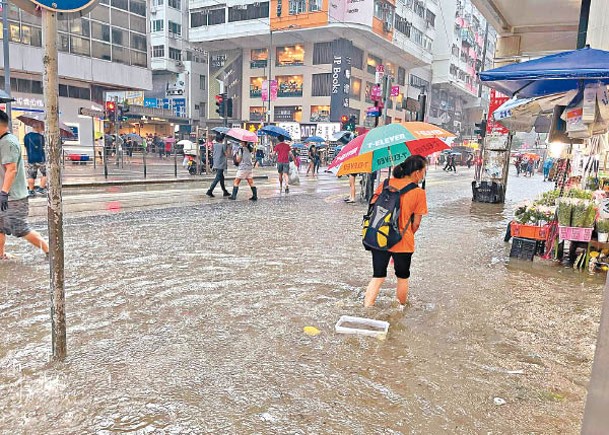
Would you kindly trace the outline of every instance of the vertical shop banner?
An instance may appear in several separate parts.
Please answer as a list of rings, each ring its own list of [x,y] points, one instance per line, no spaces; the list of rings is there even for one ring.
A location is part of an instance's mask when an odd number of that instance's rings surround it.
[[[262,100],[265,101],[269,101],[269,87],[270,89],[270,95],[271,101],[273,101],[277,100],[278,89],[278,85],[277,80],[266,80],[263,82],[262,89]]]
[[[509,130],[499,123],[500,122],[495,121],[493,115],[496,110],[507,101],[509,100],[509,97],[498,92],[491,88],[490,95],[490,99],[488,115],[487,122],[487,134],[508,134]]]
[[[350,80],[351,74],[352,42],[345,39],[333,40],[333,57],[331,79],[332,86],[331,91],[330,120],[333,122],[340,122],[341,117],[349,113]]]

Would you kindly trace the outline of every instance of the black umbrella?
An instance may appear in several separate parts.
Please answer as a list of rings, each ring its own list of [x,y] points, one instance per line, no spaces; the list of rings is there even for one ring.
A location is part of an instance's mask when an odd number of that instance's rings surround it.
[[[5,91],[1,90],[0,91],[0,103],[4,103],[11,102],[15,101],[15,99],[9,96]]]

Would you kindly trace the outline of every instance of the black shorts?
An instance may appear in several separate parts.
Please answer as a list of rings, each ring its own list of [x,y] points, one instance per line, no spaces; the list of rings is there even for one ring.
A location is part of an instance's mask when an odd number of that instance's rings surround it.
[[[410,277],[410,269],[412,253],[394,253],[386,251],[371,250],[372,254],[373,270],[373,278],[385,278],[387,275],[387,269],[391,258],[393,258],[396,278],[407,279]]]

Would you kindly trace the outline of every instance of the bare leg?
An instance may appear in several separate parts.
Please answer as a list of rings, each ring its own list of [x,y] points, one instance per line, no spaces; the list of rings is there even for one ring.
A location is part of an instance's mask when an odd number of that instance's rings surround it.
[[[41,177],[40,184],[40,188],[45,190],[47,182],[47,177],[45,176],[43,177]]]
[[[5,254],[5,249],[4,251],[6,236],[2,233],[0,233],[0,257],[4,256]]]
[[[43,239],[39,233],[35,231],[32,231],[23,238],[33,245],[40,249],[46,254],[48,254],[49,250],[49,248],[47,242]]]
[[[372,278],[367,288],[364,301],[364,307],[369,307],[373,306],[378,295],[381,287],[385,280],[385,278]]]
[[[27,182],[28,184],[28,190],[34,190],[35,182],[36,181],[32,178],[28,178]]]
[[[350,175],[349,178],[350,191],[350,195],[349,199],[353,201],[355,200],[356,192],[356,177]]]
[[[405,305],[407,301],[408,297],[409,285],[408,279],[404,279],[398,278],[397,281],[397,286],[396,295],[401,305]]]

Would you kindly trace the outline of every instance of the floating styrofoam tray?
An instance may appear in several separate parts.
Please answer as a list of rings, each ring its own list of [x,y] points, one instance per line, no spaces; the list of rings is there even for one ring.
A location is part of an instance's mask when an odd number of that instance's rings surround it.
[[[389,327],[389,322],[371,319],[351,316],[343,315],[338,321],[335,326],[336,333],[358,335],[368,336],[382,339],[386,338]]]

